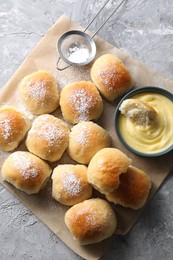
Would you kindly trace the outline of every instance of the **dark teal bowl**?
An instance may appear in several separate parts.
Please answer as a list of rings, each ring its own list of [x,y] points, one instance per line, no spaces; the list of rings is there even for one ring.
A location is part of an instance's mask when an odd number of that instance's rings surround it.
[[[115,111],[114,121],[115,125],[115,130],[119,139],[121,142],[127,149],[136,154],[145,157],[157,157],[165,154],[173,150],[173,140],[172,143],[168,148],[159,152],[153,153],[144,153],[137,150],[131,147],[124,139],[119,128],[119,117],[120,113],[119,108],[124,100],[127,99],[131,98],[135,95],[140,93],[151,92],[160,94],[166,97],[173,102],[173,94],[167,90],[159,87],[151,86],[147,86],[145,87],[141,87],[133,90],[127,93],[120,101]]]

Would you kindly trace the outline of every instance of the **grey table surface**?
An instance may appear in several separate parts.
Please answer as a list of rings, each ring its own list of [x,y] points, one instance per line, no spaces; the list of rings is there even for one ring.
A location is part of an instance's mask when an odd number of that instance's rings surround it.
[[[63,14],[85,27],[92,18],[97,12],[104,2],[103,0],[29,0],[0,0],[0,46],[1,50],[0,71],[0,87],[2,87],[15,71],[39,40],[41,39],[52,24]],[[122,9],[115,14],[97,35],[124,50],[142,62],[169,78],[173,80],[173,0],[128,0]],[[57,259],[82,259],[72,251],[25,207],[7,191],[4,187],[0,185],[0,259],[4,260],[17,259],[15,260],[34,259],[41,260],[48,259],[52,260]],[[146,208],[143,214],[129,234],[123,237],[117,235],[101,259],[142,260],[146,259],[150,260],[161,259],[169,260],[173,259],[173,176],[170,175]],[[119,1],[110,1],[95,23],[94,22],[90,30],[95,31],[116,5]]]

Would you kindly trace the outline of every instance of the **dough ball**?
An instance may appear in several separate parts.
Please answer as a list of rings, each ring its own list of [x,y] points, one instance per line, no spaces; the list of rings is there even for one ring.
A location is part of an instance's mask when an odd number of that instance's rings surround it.
[[[114,190],[119,186],[120,182],[119,178],[122,173],[127,171],[127,169],[131,161],[124,153],[117,149],[113,148],[103,148],[103,149],[99,151],[94,155],[89,164],[87,174],[89,183],[91,183],[95,188],[96,189],[105,194]]]
[[[62,156],[68,145],[69,139],[69,132],[70,132],[69,128],[66,123],[62,120],[57,118],[52,115],[44,114],[46,115],[41,115],[37,117],[34,121],[32,126],[29,132],[28,133],[26,140],[26,145],[29,151],[43,159],[53,162],[59,160]]]
[[[64,120],[70,123],[75,124],[81,121],[84,121],[95,120],[99,118],[102,112],[103,108],[103,104],[102,99],[97,89],[93,83],[88,81],[82,81],[80,82],[75,82],[68,85],[63,88],[60,95],[60,105],[62,113]]]
[[[108,147],[109,147],[111,141],[108,132],[98,125],[97,124],[90,121],[86,121],[88,122],[82,122],[72,127],[69,138],[69,145],[67,151],[69,155],[71,158],[79,163],[86,164],[88,164],[93,156],[96,155],[94,154],[103,148]]]
[[[10,183],[18,189],[30,194],[38,193],[45,185],[49,179],[50,175],[52,171],[49,165],[45,162],[36,156],[28,152],[20,151],[18,151],[13,153],[7,158],[3,164],[1,173],[4,180]]]
[[[92,80],[101,93],[108,101],[112,101],[128,91],[132,86],[133,82],[129,72],[120,59],[118,59],[115,55],[109,54],[105,54],[101,56],[94,62],[94,63],[91,69],[91,76]]]
[[[107,201],[99,198],[94,199],[90,199],[75,205],[68,210],[65,215],[65,222],[68,228],[72,234],[75,240],[77,240],[79,244],[84,245],[90,244],[97,243],[109,237],[113,234],[115,230],[117,225],[117,221],[116,216],[113,210]]]
[[[149,175],[137,168],[132,166],[129,166],[127,171],[126,172],[121,174],[120,177],[120,183],[117,189],[116,189],[112,192],[108,194],[106,194],[106,198],[110,201],[116,204],[119,204],[125,207],[129,207],[136,210],[142,207],[145,203],[147,199],[151,186],[151,181]]]
[[[16,148],[17,148],[20,143],[25,136],[31,125],[30,121],[22,112],[18,111],[14,108],[9,106],[2,106],[0,109],[0,149],[4,150],[5,151],[12,151]]]
[[[59,105],[59,94],[57,82],[55,77],[49,73],[45,71],[38,71],[31,74],[30,74],[23,78],[19,85],[19,94],[22,101],[26,108],[32,113],[38,115],[49,113],[53,112]]]
[[[62,204],[71,206],[90,198],[92,194],[92,186],[88,183],[87,178],[87,167],[83,165],[78,165],[67,164],[63,165],[59,165],[53,170],[52,179],[53,180],[52,185],[52,197],[56,200]]]

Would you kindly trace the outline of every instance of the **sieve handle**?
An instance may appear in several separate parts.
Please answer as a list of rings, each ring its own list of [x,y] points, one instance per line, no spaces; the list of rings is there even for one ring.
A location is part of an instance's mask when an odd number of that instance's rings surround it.
[[[107,0],[105,4],[104,4],[100,10],[96,15],[90,22],[86,27],[84,30],[84,32],[88,29],[93,22],[98,16],[107,4],[110,0]]]
[[[59,57],[57,63],[56,64],[56,68],[60,71],[62,71],[70,67],[70,65],[67,66],[62,68],[59,67],[59,63],[61,59],[61,57]]]
[[[92,36],[92,38],[99,32],[108,21],[120,7],[125,1],[128,1],[126,0],[122,0],[118,6],[116,8],[110,15],[106,20],[98,29]],[[110,0],[108,0],[102,7],[98,13],[96,15],[91,21],[88,25],[84,30],[84,32],[88,29],[93,22],[98,16],[100,13],[104,8]]]

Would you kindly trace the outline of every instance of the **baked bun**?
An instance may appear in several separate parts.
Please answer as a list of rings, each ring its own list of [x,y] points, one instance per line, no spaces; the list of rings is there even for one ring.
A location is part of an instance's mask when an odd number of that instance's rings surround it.
[[[31,113],[38,115],[49,113],[53,112],[59,105],[59,95],[58,86],[55,77],[49,73],[45,71],[37,71],[23,78],[19,85],[19,94],[24,105]]]
[[[116,204],[119,204],[125,207],[128,207],[136,210],[142,207],[145,203],[147,199],[151,186],[151,181],[149,175],[147,174],[143,171],[133,166],[129,166],[127,170],[127,172],[121,174],[120,177],[120,183],[117,189],[116,189],[112,192],[108,194],[106,194],[106,198],[110,201]]]
[[[115,55],[109,54],[104,54],[95,61],[91,69],[91,76],[92,80],[101,93],[108,101],[112,101],[126,92],[132,87],[132,79],[129,72],[125,66],[123,65],[122,61],[118,59]]]
[[[94,199],[90,199],[75,205],[68,210],[65,215],[65,222],[70,231],[75,239],[77,240],[79,244],[84,245],[95,243],[97,243],[109,237],[113,234],[115,230],[117,225],[117,221],[116,216],[113,210],[107,201],[99,198]]]
[[[103,149],[99,151],[94,155],[89,164],[87,174],[89,183],[91,183],[94,187],[94,188],[98,190],[102,193],[108,193],[112,191],[118,187],[120,183],[120,174],[127,171],[127,169],[131,161],[124,153],[117,149],[113,148],[103,148]]]
[[[75,124],[81,121],[85,121],[94,120],[99,118],[102,112],[103,108],[103,104],[102,99],[97,89],[93,83],[88,81],[82,81],[80,82],[75,82],[68,85],[63,88],[60,95],[60,105],[62,113],[64,120],[70,123]]]
[[[80,163],[84,164],[88,164],[91,159],[95,154],[97,152],[103,148],[111,146],[110,145],[110,137],[107,131],[95,123],[91,122],[92,121],[88,121],[86,122],[82,122],[72,127],[69,138],[69,145],[67,151],[70,157],[74,160]]]
[[[71,206],[90,198],[92,195],[92,186],[88,183],[87,178],[87,167],[83,165],[78,165],[67,164],[63,165],[59,165],[53,170],[52,179],[53,180],[52,185],[52,197],[56,200],[62,204]]]
[[[2,166],[1,175],[2,173],[2,178],[6,181],[10,183],[18,189],[30,194],[38,193],[45,185],[49,179],[52,170],[48,164],[39,158],[32,154],[28,152],[21,151],[17,151],[17,152],[12,153],[5,161]]]
[[[69,127],[65,123],[64,121],[53,116],[54,115],[44,114],[46,115],[41,115],[37,117],[34,121],[32,126],[29,132],[28,133],[26,140],[26,145],[29,151],[43,159],[53,162],[59,160],[68,146],[69,136],[69,131],[70,133]]]
[[[144,126],[144,127],[152,124],[157,118],[157,113],[155,109],[146,103],[139,99],[127,99],[125,100],[124,100],[119,108],[120,112],[135,123],[136,124],[140,126]]]
[[[30,121],[24,114],[19,111],[18,111],[12,107],[8,106],[4,106],[0,108],[0,149],[1,149],[5,151],[12,151],[16,148],[17,148],[19,144],[25,136],[31,125]]]

